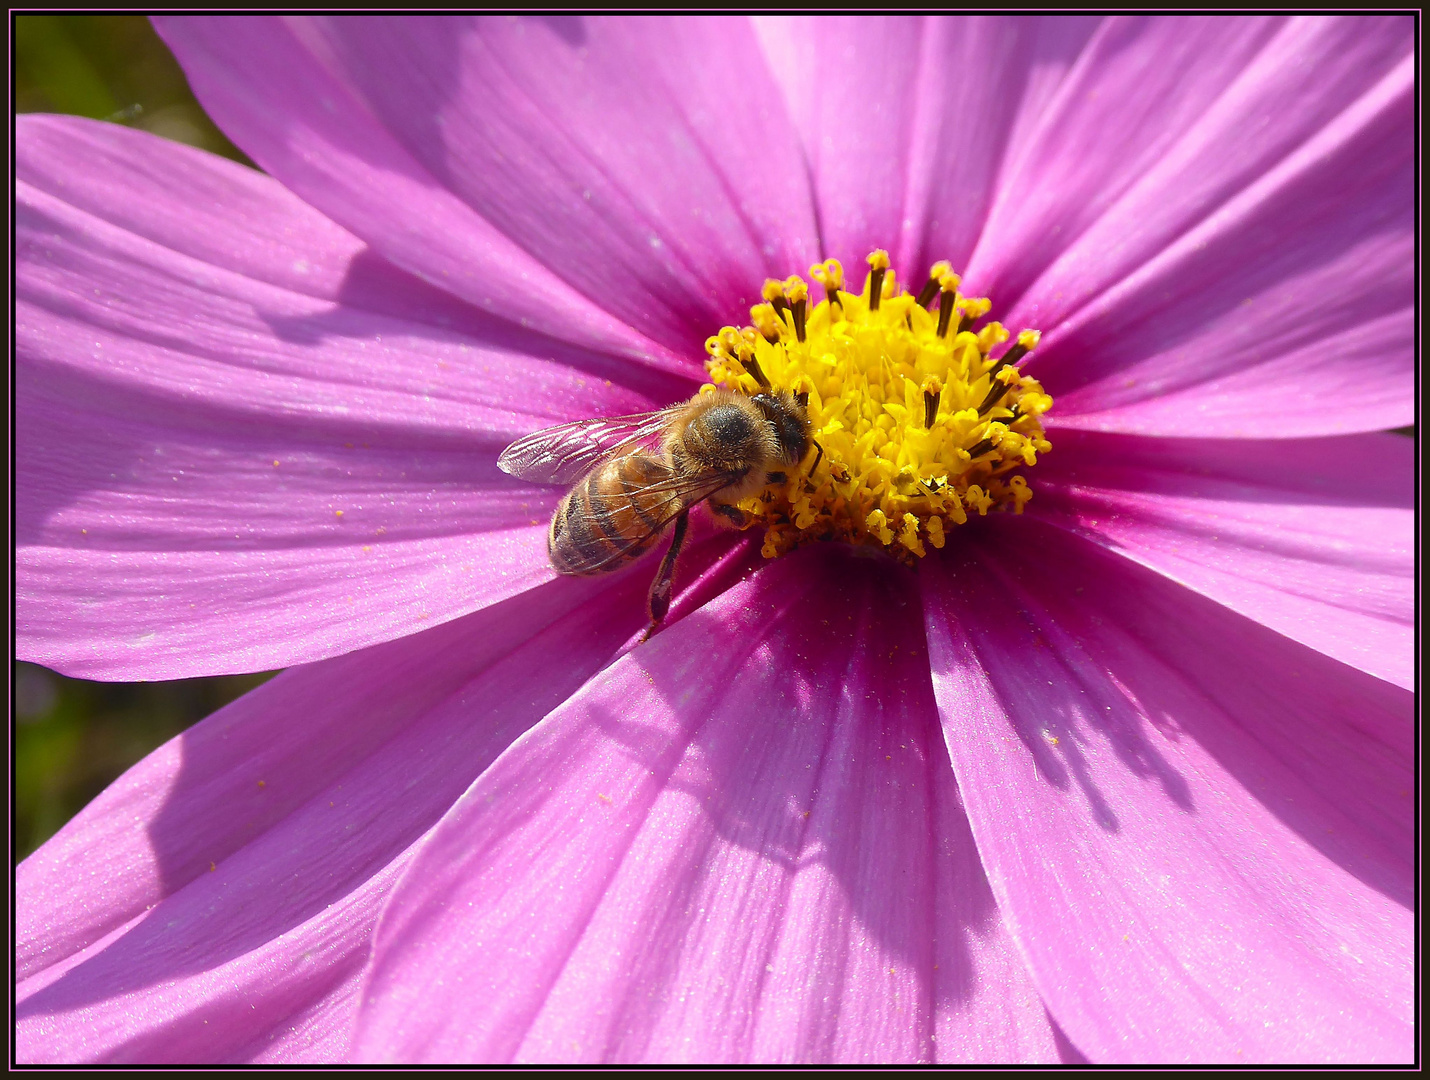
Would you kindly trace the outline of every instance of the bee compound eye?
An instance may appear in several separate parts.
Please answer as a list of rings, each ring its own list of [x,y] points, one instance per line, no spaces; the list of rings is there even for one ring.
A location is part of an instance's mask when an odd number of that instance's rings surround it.
[[[779,400],[770,394],[757,394],[750,399],[767,419],[775,420],[784,410]]]

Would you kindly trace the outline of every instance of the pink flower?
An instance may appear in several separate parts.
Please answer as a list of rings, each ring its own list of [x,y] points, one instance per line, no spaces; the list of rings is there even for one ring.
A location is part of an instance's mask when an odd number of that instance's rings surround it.
[[[574,1060],[1407,1062],[1412,1057],[1411,443],[1377,431],[1411,422],[1413,31],[1407,19],[681,21],[560,19],[166,20],[161,25],[206,108],[268,176],[118,126],[23,116],[17,130],[17,613],[20,656],[77,676],[133,680],[290,668],[138,764],[17,870],[18,1057],[24,1061]],[[851,268],[880,246],[906,281],[947,257],[1009,324],[1045,332],[1027,366],[1056,401],[1027,513],[975,519],[914,571],[826,543],[769,562],[738,532],[696,530],[667,629],[636,648],[651,565],[611,578],[556,580],[545,557],[544,526],[560,491],[512,482],[494,467],[505,442],[548,423],[660,407],[695,392],[706,336],[744,318],[762,283],[835,255]]]

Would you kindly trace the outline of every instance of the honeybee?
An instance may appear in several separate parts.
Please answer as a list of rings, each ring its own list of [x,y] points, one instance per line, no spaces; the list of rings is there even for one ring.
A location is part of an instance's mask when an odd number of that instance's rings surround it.
[[[785,482],[788,470],[802,463],[813,442],[806,410],[807,396],[770,391],[750,396],[721,389],[654,412],[579,421],[541,430],[511,443],[497,460],[501,470],[522,480],[573,485],[555,511],[547,537],[552,566],[561,574],[586,576],[614,571],[644,556],[670,530],[671,541],[647,595],[650,620],[646,639],[656,630],[670,607],[676,562],[686,534],[690,509],[707,499],[714,513],[737,526],[746,524],[746,514],[735,504],[769,484]]]

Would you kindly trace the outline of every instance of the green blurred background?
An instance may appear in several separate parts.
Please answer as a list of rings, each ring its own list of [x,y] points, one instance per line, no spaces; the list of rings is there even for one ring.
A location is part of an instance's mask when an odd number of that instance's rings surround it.
[[[99,683],[66,678],[37,665],[16,662],[13,686],[14,751],[13,858],[24,858],[133,763],[198,720],[272,676],[265,674],[138,684]],[[145,18],[119,15],[13,15],[14,104],[17,112],[62,112],[127,124],[251,164],[215,127],[194,99],[181,70]]]
[[[123,123],[253,164],[225,138],[196,102],[180,67],[144,17],[121,15],[20,15],[13,18],[15,111],[20,112],[59,112]]]

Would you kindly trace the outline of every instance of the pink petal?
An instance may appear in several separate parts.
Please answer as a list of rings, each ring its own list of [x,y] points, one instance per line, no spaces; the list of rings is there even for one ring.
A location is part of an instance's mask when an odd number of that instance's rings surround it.
[[[1414,79],[1412,23],[1406,18],[1271,22],[1247,20],[1164,20],[1110,25],[1094,43],[1016,179],[1005,190],[968,272],[978,289],[991,291],[1010,323],[1049,330],[1032,367],[1058,400],[1058,423],[1152,434],[1289,437],[1380,429],[1412,422]]]
[[[19,127],[17,254],[18,618],[22,656],[85,677],[152,679],[285,666],[390,639],[492,603],[550,577],[542,532],[558,491],[519,485],[495,470],[495,456],[509,438],[560,419],[652,407],[690,392],[687,385],[507,329],[395,270],[265,177],[221,159],[116,125],[22,116]]]
[[[1317,654],[1141,569],[1028,519],[991,521],[960,558],[922,566],[935,693],[975,839],[998,902],[1053,1016],[1081,1050],[1098,1062],[1408,1062],[1413,1052],[1413,729],[1411,695]]]
[[[826,253],[843,259],[856,287],[863,282],[864,258],[874,247],[890,249],[896,272],[917,288],[932,261],[951,258],[960,267],[971,253],[995,194],[997,178],[1028,132],[1097,24],[1092,18],[920,18],[818,17],[760,17],[756,31],[800,134],[818,199],[820,228]]]
[[[1046,1016],[1009,947],[968,836],[956,786],[939,744],[911,578],[904,571],[829,548],[804,551],[771,565],[624,658],[517,743],[465,796],[408,873],[380,928],[357,1044],[361,1057],[386,1060],[739,1061],[1053,1060],[1058,1055]]]
[[[1413,442],[1397,435],[1375,434],[1316,440],[1180,440],[1059,432],[1054,451],[1039,462],[1030,512],[1151,568],[1256,621],[1336,659],[1404,687],[1413,688]]]
[[[1232,85],[1277,32],[1277,20],[1266,18],[1243,19],[1130,17],[1104,19],[1037,118],[1037,129],[1022,142],[1018,159],[1008,162],[978,245],[965,269],[1005,312],[1070,245],[1177,144],[1187,130]]]
[[[375,923],[392,885],[425,835],[467,787],[512,740],[599,670],[644,621],[645,576],[638,572],[614,580],[559,581],[459,621],[355,654],[291,670],[201,723],[136,766],[17,869],[19,1055],[25,1061],[210,1061],[254,1058],[332,1060],[346,1056],[356,1000],[353,995]],[[676,605],[676,618],[729,583],[733,565],[717,561],[728,540],[699,543],[682,565],[688,586]]]
[[[531,17],[458,21],[448,18],[313,21],[165,19],[159,23],[209,113],[266,170],[395,262],[471,301],[562,337],[626,355],[650,354],[697,374],[704,338],[745,313],[765,277],[804,269],[816,253],[814,218],[798,147],[744,20],[619,20]]]

